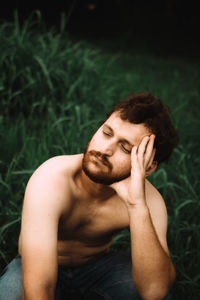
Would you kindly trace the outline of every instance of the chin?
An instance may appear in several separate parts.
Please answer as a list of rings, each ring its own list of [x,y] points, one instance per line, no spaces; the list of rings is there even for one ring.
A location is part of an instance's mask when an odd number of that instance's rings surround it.
[[[89,179],[96,183],[106,185],[110,185],[116,182],[118,182],[125,179],[130,176],[130,173],[126,174],[122,174],[117,176],[112,176],[107,173],[97,173],[93,172],[84,166],[83,165],[83,170],[85,174],[86,174]]]

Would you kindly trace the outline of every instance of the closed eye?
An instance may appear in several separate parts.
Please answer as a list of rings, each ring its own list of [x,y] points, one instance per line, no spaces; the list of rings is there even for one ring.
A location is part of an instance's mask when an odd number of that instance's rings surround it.
[[[129,154],[131,153],[131,150],[127,149],[122,143],[120,145],[122,150],[126,153]]]
[[[111,133],[103,131],[103,133],[106,137],[107,136],[111,137],[113,135]]]

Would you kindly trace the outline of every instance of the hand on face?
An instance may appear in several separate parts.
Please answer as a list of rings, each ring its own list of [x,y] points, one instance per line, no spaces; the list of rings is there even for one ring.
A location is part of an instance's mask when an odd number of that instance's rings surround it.
[[[153,148],[155,139],[155,135],[152,134],[151,136],[145,136],[142,140],[138,147],[134,146],[132,149],[131,156],[131,176],[140,176],[144,177],[148,175],[148,171],[152,165],[156,150],[157,149]]]
[[[145,194],[145,177],[150,174],[152,169],[154,156],[156,151],[154,147],[153,149],[155,139],[155,135],[152,135],[144,137],[138,147],[134,146],[131,152],[131,176],[119,182],[112,184],[111,186],[117,193],[121,199],[125,201],[128,206],[134,206],[138,204],[141,205],[141,204],[146,205]]]

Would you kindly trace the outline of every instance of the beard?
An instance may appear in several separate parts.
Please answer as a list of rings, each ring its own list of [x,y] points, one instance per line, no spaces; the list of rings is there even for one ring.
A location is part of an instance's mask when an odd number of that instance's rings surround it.
[[[93,150],[88,151],[88,149],[90,142],[89,142],[85,150],[82,162],[82,168],[85,173],[89,178],[90,179],[96,183],[98,183],[106,185],[110,185],[116,182],[118,182],[130,176],[130,170],[127,172],[124,171],[122,172],[120,167],[118,172],[114,172],[113,169],[113,165],[110,163],[106,154],[102,154],[101,152]]]

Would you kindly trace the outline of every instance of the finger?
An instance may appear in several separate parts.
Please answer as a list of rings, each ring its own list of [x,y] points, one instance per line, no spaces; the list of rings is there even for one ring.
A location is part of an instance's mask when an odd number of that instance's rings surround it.
[[[134,159],[135,161],[137,153],[138,149],[138,147],[137,146],[133,146],[131,152],[131,161],[132,163]]]
[[[150,164],[149,163],[152,157],[153,152],[154,154],[154,150],[153,146],[154,148],[155,135],[152,134],[149,139],[149,141],[146,147],[145,158],[145,164],[146,166]]]
[[[152,152],[152,154],[148,164],[146,168],[147,171],[151,166],[154,160],[155,155],[156,151],[155,147]]]
[[[131,169],[133,169],[137,167],[138,165],[138,157],[137,159],[138,148],[137,146],[133,146],[131,153]]]
[[[149,142],[150,139],[149,136],[145,136],[142,140],[138,148],[138,157],[141,163],[142,161],[143,163],[145,153],[146,153],[147,146]]]

